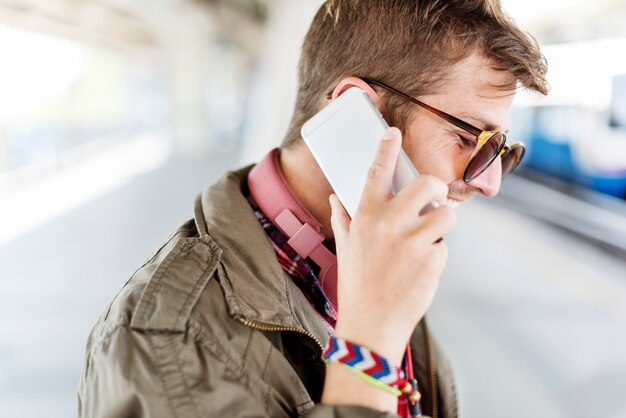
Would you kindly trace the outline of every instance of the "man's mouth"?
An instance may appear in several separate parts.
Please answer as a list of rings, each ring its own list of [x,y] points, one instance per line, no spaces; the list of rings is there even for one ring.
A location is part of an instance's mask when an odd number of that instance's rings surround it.
[[[469,201],[475,194],[475,192],[472,188],[462,184],[458,184],[457,182],[452,182],[454,183],[449,184],[449,189],[446,203],[450,208],[455,209],[462,203]]]
[[[453,209],[459,208],[458,207],[462,201],[457,199],[451,198],[449,197],[446,202],[446,205]]]

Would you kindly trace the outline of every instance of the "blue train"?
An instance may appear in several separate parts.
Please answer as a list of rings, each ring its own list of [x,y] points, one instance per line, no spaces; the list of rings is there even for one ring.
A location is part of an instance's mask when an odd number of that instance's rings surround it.
[[[600,112],[576,105],[553,105],[513,109],[513,116],[515,135],[521,136],[528,146],[528,151],[523,165],[528,169],[551,175],[605,194],[626,199],[626,74],[614,78],[613,100],[608,112]]]

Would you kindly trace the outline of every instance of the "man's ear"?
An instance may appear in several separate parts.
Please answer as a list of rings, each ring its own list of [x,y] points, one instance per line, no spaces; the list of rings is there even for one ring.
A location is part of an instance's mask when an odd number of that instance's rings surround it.
[[[333,91],[331,95],[330,99],[334,100],[350,88],[354,86],[358,87],[364,90],[376,107],[381,111],[380,105],[382,104],[381,97],[371,86],[361,79],[356,77],[351,76],[343,79],[339,82]]]

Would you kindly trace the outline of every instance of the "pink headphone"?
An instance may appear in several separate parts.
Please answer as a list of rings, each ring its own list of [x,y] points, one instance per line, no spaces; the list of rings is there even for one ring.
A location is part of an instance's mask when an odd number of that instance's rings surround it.
[[[284,234],[289,238],[288,243],[303,259],[308,258],[321,268],[318,279],[326,295],[333,305],[337,307],[337,260],[335,255],[323,245],[324,237],[321,233],[321,225],[295,197],[288,186],[280,165],[280,149],[276,148],[266,155],[249,173],[248,182],[249,189],[252,197],[266,217]]]

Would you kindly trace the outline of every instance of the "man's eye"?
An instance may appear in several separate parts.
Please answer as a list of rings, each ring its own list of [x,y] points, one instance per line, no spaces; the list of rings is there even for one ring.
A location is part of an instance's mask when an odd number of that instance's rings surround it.
[[[457,134],[458,139],[461,141],[464,146],[469,148],[473,148],[476,146],[476,142],[472,139],[462,136],[464,135]]]

